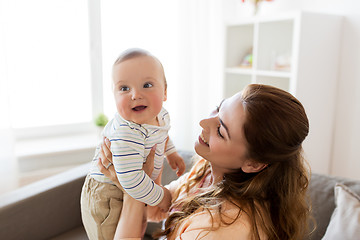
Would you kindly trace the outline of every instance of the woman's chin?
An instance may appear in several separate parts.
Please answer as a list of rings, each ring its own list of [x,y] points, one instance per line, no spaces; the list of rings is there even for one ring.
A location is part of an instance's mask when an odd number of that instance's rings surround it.
[[[194,149],[195,151],[199,156],[199,151],[198,153],[200,144],[197,140],[194,145]]]
[[[203,153],[204,152],[200,149],[202,148],[201,143],[200,144],[197,140],[194,145],[194,149],[197,154],[198,155],[204,158]]]

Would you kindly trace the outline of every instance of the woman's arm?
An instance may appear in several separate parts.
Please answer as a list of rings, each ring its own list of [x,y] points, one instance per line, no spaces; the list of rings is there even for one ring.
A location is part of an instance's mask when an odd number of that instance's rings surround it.
[[[137,239],[141,239],[143,232],[143,222],[145,211],[145,204],[134,199],[130,196],[128,194],[124,194],[123,206],[120,218],[115,234],[114,239],[118,240],[123,239],[132,238]]]

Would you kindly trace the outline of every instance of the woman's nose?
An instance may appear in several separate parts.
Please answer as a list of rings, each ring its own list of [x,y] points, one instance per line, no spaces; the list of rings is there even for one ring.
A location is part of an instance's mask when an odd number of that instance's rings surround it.
[[[200,121],[200,126],[205,130],[207,130],[214,122],[215,124],[215,120],[216,116],[210,116],[210,117],[203,119]]]

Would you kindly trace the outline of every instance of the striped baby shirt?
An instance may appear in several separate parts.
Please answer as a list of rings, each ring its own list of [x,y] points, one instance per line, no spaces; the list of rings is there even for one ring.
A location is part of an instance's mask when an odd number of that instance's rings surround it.
[[[138,200],[152,206],[158,205],[163,198],[164,194],[163,189],[158,185],[153,182],[160,174],[165,156],[177,152],[170,138],[167,144],[168,136],[168,132],[170,128],[170,118],[168,113],[163,107],[158,116],[159,126],[144,124],[141,125],[124,119],[117,113],[113,119],[105,126],[102,135],[108,138],[111,143],[111,151],[113,155],[113,164],[119,181],[124,189],[129,195]],[[96,149],[90,172],[91,177],[100,182],[104,182],[112,184],[111,180],[102,174],[97,167],[100,155],[100,143]],[[157,143],[154,162],[154,169],[150,178],[142,169],[142,166],[151,149]]]

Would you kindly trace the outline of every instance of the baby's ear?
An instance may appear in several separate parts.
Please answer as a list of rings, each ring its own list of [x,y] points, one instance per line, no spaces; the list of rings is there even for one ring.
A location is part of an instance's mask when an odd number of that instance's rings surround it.
[[[243,172],[248,173],[254,173],[259,172],[265,168],[268,164],[256,162],[251,160],[247,160],[243,166],[241,168]]]

